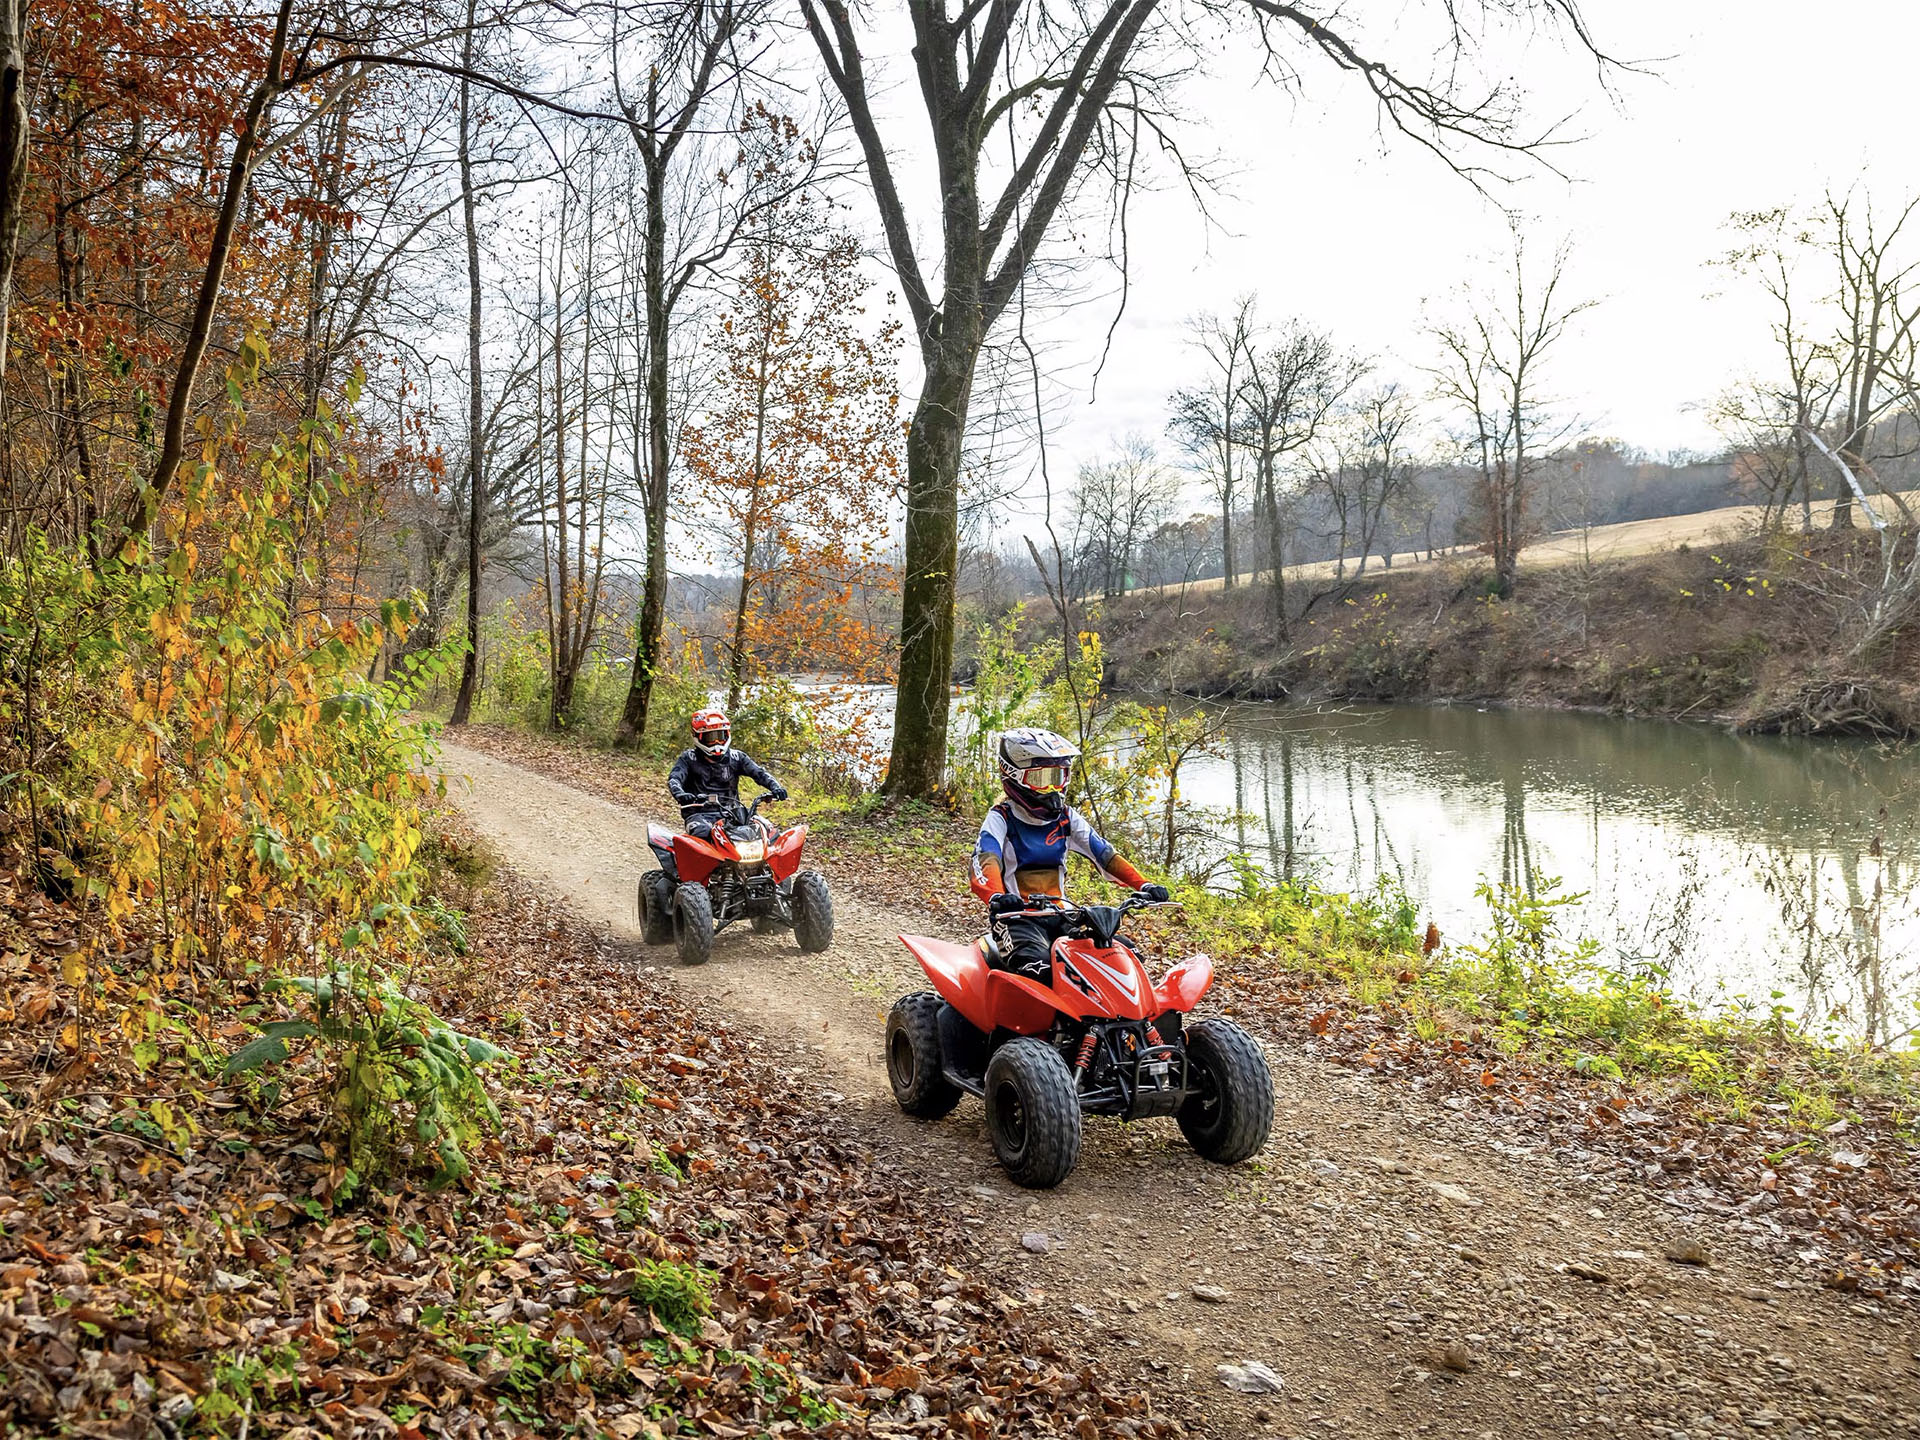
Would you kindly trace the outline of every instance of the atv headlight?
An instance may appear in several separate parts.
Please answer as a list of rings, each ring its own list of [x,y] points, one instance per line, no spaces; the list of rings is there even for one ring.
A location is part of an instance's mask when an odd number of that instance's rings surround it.
[[[764,840],[736,841],[736,845],[739,861],[743,864],[760,864],[765,860],[766,846]]]

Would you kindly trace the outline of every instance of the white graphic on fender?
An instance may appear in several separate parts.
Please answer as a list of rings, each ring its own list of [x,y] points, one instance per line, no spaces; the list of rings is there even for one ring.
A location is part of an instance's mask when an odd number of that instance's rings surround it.
[[[1072,957],[1076,962],[1089,965],[1120,988],[1130,1001],[1137,1003],[1140,998],[1137,972],[1130,969],[1115,969],[1090,952],[1082,952]]]

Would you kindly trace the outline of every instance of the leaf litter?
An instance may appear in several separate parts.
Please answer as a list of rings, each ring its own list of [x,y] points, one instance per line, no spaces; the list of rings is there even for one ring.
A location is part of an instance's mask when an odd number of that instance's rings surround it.
[[[668,1435],[1174,1435],[1182,1428],[1088,1362],[973,1267],[955,1214],[871,1154],[786,1052],[709,1013],[505,872],[467,898],[472,949],[412,976],[410,992],[510,1052],[491,1079],[503,1118],[460,1188],[408,1188],[335,1205],[349,1184],[318,1074],[292,1066],[278,1097],[221,1083],[185,1042],[132,1061],[113,1047],[63,1047],[81,1017],[56,977],[82,917],[45,899],[17,872],[0,884],[0,1135],[0,1427],[106,1437],[232,1433],[316,1440],[323,1436]],[[217,1023],[211,1036],[230,1048],[249,1027]]]

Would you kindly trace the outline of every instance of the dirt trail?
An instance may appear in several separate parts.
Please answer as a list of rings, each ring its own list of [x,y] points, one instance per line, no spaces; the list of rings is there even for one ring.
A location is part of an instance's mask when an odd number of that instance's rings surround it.
[[[1398,1085],[1270,1049],[1279,1113],[1268,1150],[1249,1166],[1224,1171],[1194,1158],[1170,1123],[1090,1122],[1081,1167],[1057,1192],[1018,1192],[995,1167],[974,1102],[934,1125],[909,1121],[892,1106],[878,1052],[886,1007],[897,994],[924,987],[895,936],[935,923],[836,894],[837,943],[825,956],[801,957],[788,937],[725,931],[706,967],[679,968],[669,951],[640,948],[634,908],[635,880],[649,865],[643,815],[476,751],[448,745],[443,762],[450,793],[514,868],[635,944],[635,963],[657,965],[749,1026],[794,1044],[794,1067],[819,1070],[823,1102],[844,1105],[876,1150],[913,1169],[976,1228],[981,1263],[1017,1296],[1055,1318],[1103,1362],[1142,1375],[1165,1406],[1215,1435],[1419,1436],[1652,1435],[1674,1440],[1747,1435],[1920,1435],[1920,1333],[1907,1309],[1828,1292],[1770,1267],[1719,1221],[1667,1208],[1594,1157],[1550,1152],[1520,1124],[1505,1128]],[[1247,1397],[1226,1388],[1215,1369],[1259,1361],[1284,1379],[1282,1393]]]

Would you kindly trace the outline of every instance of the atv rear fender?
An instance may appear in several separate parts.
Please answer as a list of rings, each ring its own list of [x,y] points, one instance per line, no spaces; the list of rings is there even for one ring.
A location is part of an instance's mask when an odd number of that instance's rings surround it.
[[[1163,1011],[1190,1012],[1210,987],[1213,977],[1211,958],[1203,953],[1190,957],[1166,973],[1157,989]]]

